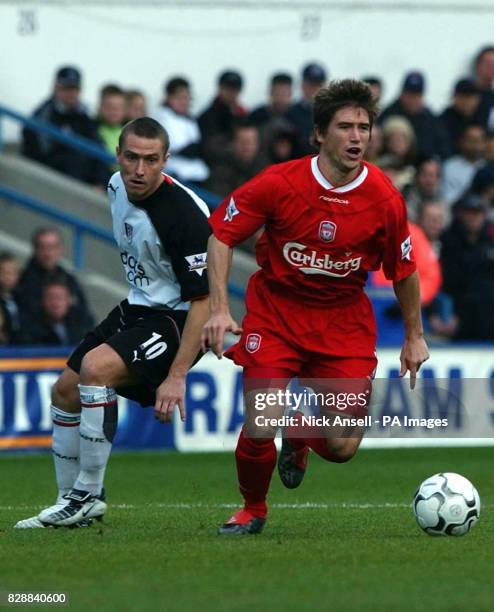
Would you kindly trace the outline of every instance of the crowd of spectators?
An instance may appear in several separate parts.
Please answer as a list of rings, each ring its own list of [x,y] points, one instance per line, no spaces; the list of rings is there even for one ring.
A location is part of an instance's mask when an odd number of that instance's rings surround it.
[[[13,254],[9,252],[0,252],[0,345],[76,345],[94,325],[94,320],[83,291],[76,278],[65,269],[61,263],[64,251],[62,236],[56,227],[44,227],[36,229],[32,238],[32,255],[22,270]]]
[[[367,160],[378,165],[402,193],[408,208],[421,276],[424,312],[429,332],[441,337],[474,340],[494,339],[494,158],[494,46],[481,48],[474,59],[472,73],[452,84],[451,99],[442,113],[433,113],[427,102],[427,82],[424,74],[415,70],[405,73],[397,99],[383,108],[373,129]],[[294,76],[286,72],[274,73],[269,81],[266,101],[249,111],[241,101],[244,79],[238,70],[227,70],[218,75],[216,92],[207,107],[195,118],[191,113],[192,87],[188,77],[176,75],[164,84],[163,97],[157,109],[150,109],[143,93],[111,84],[102,86],[97,117],[90,117],[80,100],[82,79],[78,68],[67,66],[57,71],[52,96],[35,111],[34,116],[99,143],[109,151],[114,152],[120,128],[126,121],[150,113],[169,131],[171,143],[171,156],[167,164],[167,172],[184,182],[206,188],[223,197],[267,166],[317,152],[312,141],[312,100],[318,89],[330,78],[325,66],[313,61],[305,66],[300,74],[301,98],[294,96]],[[23,154],[83,181],[102,187],[113,169],[95,162],[45,136],[26,128],[23,140]],[[385,84],[378,75],[363,77],[379,101]],[[386,282],[375,274],[374,284]],[[8,308],[4,308],[4,318],[10,316]]]

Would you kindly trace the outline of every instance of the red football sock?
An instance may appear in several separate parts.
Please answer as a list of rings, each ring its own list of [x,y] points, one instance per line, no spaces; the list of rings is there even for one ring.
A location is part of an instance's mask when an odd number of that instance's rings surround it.
[[[326,439],[323,437],[317,437],[313,438],[306,438],[302,440],[297,440],[297,443],[301,441],[306,445],[310,447],[314,452],[324,459],[328,461],[333,461],[334,457],[328,447]]]
[[[235,454],[240,491],[245,500],[245,509],[257,517],[265,518],[267,511],[266,498],[271,478],[276,462],[276,448],[273,440],[248,438],[242,429],[239,438]]]

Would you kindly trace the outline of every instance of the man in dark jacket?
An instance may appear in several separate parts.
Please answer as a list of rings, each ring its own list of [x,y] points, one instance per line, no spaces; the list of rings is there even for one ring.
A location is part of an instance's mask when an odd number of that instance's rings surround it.
[[[480,92],[473,80],[468,78],[464,78],[457,81],[454,88],[452,103],[441,113],[440,117],[447,132],[450,142],[450,148],[452,153],[459,153],[459,141],[461,136],[467,127],[472,124],[482,124],[481,117],[479,110],[480,96]]]
[[[224,71],[219,77],[217,93],[211,104],[198,118],[198,122],[201,133],[204,158],[209,165],[213,165],[218,161],[222,161],[231,150],[235,125],[238,120],[246,117],[248,111],[239,103],[239,98],[243,85],[243,79],[239,73],[232,70]]]
[[[402,116],[408,119],[412,125],[416,136],[418,157],[433,156],[438,156],[442,159],[446,158],[450,153],[448,139],[445,129],[441,122],[424,103],[425,78],[420,72],[410,72],[405,77],[399,98],[384,110],[378,118],[378,123],[383,124],[386,119],[392,116]]]
[[[22,274],[17,288],[21,306],[25,312],[33,318],[38,316],[42,306],[42,291],[45,284],[55,279],[65,284],[69,290],[71,302],[71,315],[76,316],[83,326],[89,328],[94,325],[94,319],[89,309],[82,289],[76,279],[63,268],[60,264],[63,253],[63,245],[61,233],[55,228],[41,228],[36,230],[32,238],[33,254]]]
[[[96,124],[89,116],[84,105],[80,102],[81,82],[81,74],[75,67],[67,66],[57,70],[53,94],[33,112],[33,117],[47,123],[61,130],[68,135],[78,135],[93,141],[97,144],[101,144],[97,134]],[[107,169],[104,163],[100,162],[73,148],[66,146],[44,134],[25,128],[23,132],[22,154],[28,157],[74,178],[101,187],[106,187]]]
[[[66,284],[60,280],[51,280],[42,288],[41,310],[35,318],[28,319],[26,323],[26,334],[30,344],[39,345],[59,345],[68,346],[78,344],[90,328],[82,324],[76,312],[71,309],[71,294]]]
[[[484,200],[473,194],[467,194],[455,206],[456,215],[452,225],[446,230],[441,239],[441,264],[443,275],[443,290],[452,297],[456,314],[460,319],[456,339],[467,340],[494,340],[494,225],[487,220],[487,207]]]

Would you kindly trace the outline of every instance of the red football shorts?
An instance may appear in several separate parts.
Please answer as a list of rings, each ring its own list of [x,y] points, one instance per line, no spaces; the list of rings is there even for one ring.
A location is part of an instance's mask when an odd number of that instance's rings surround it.
[[[337,306],[324,306],[311,304],[305,299],[301,301],[269,288],[258,271],[250,280],[246,298],[247,313],[242,324],[243,332],[239,342],[228,349],[224,355],[246,369],[245,376],[262,378],[277,378],[276,372],[290,373],[292,377],[315,378],[362,378],[373,377],[377,362],[375,353],[376,335],[376,326],[371,303],[364,292],[358,293],[352,302]]]

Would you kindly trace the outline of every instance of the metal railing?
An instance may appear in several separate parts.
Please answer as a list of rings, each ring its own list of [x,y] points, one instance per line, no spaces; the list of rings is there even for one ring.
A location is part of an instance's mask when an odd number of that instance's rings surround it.
[[[73,215],[59,211],[47,203],[4,186],[0,185],[0,196],[27,209],[43,215],[55,221],[63,223],[71,227],[73,231],[73,264],[78,271],[84,267],[84,236],[88,235],[108,243],[115,244],[112,233],[93,224],[82,220]],[[27,117],[5,106],[0,105],[0,152],[3,148],[2,120],[6,117],[15,121],[39,133],[46,135],[103,163],[112,164],[116,162],[115,156],[108,153],[105,149],[86,138],[73,134],[69,135],[50,124],[32,117]],[[220,197],[204,189],[194,187],[194,192],[205,201],[210,209],[216,208],[221,201]],[[239,299],[245,299],[245,291],[231,282],[228,288],[231,295]]]
[[[2,119],[6,117],[15,121],[37,132],[48,136],[69,147],[79,151],[103,163],[112,165],[116,163],[116,157],[94,142],[84,137],[74,134],[69,135],[59,129],[48,123],[33,117],[27,117],[5,106],[0,105],[0,152],[3,148]],[[205,189],[193,186],[194,192],[203,199],[211,210],[215,209],[223,198]]]

